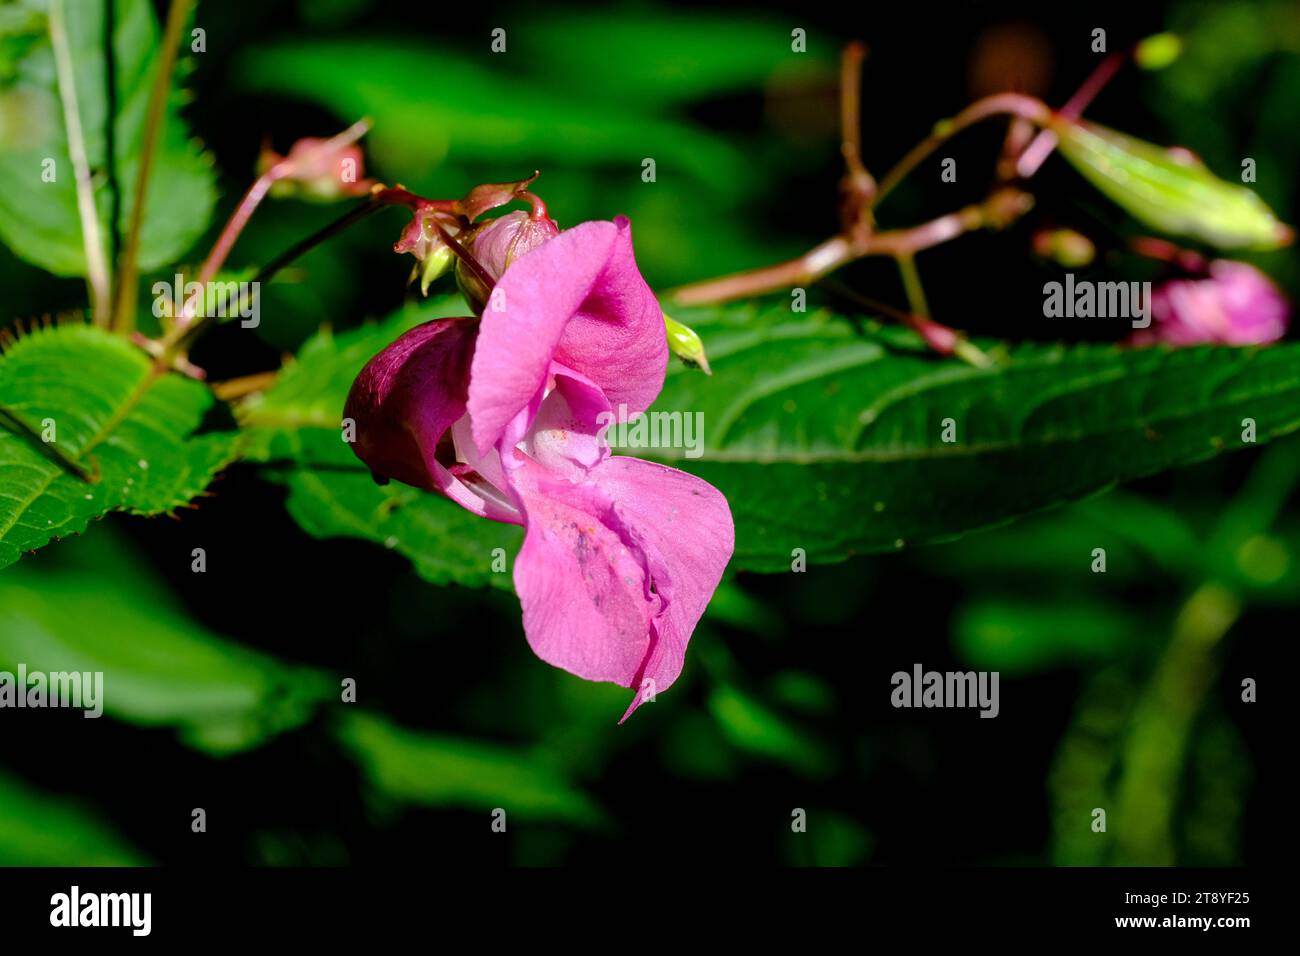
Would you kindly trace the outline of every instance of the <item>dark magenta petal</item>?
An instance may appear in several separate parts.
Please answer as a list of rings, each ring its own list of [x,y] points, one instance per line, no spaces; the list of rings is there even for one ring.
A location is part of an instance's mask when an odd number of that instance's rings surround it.
[[[473,481],[452,471],[455,461],[448,431],[465,414],[470,365],[474,349],[476,320],[470,319],[447,319],[426,323],[409,330],[371,360],[352,385],[343,414],[355,422],[354,452],[376,475],[444,494],[475,513],[500,520],[518,520],[512,509],[506,509],[473,488]],[[445,450],[439,461],[440,444]]]

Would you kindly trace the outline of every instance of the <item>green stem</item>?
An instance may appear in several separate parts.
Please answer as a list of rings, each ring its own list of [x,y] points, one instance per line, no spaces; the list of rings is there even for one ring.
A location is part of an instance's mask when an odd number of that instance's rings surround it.
[[[70,155],[73,167],[93,319],[97,325],[108,325],[111,309],[110,280],[101,235],[88,159],[78,106],[75,84],[75,74],[68,38],[62,0],[49,0],[48,27],[54,55],[57,79]]]
[[[149,180],[157,144],[165,118],[166,105],[178,52],[181,33],[193,7],[193,0],[172,0],[163,34],[160,56],[151,92],[141,148],[132,209],[126,240],[117,267],[117,296],[109,322],[111,327],[128,333],[135,328],[137,261]]]
[[[904,254],[896,257],[897,263],[910,309],[915,314],[929,318],[930,312],[924,291],[914,259],[910,254]]]
[[[928,304],[913,256],[907,253],[896,256],[897,262],[912,316],[908,323],[918,330],[933,347],[936,341],[935,332],[939,332],[948,352],[975,367],[986,368],[993,364],[992,359],[982,350],[973,344],[959,332],[936,323],[931,319]]]
[[[1209,583],[1199,586],[1179,611],[1171,638],[1131,719],[1131,730],[1123,751],[1124,772],[1117,793],[1118,844],[1122,852],[1119,862],[1130,865],[1163,866],[1175,863],[1173,817],[1177,801],[1178,785],[1192,726],[1218,669],[1213,650],[1241,615],[1241,604],[1237,596],[1219,584]]]
[[[933,133],[914,147],[881,181],[874,201],[876,206],[918,165],[941,145],[959,132],[985,119],[1000,115],[1018,116],[1040,126],[1045,126],[1052,116],[1049,106],[1039,100],[1022,94],[1004,93],[978,100],[950,119],[937,123]]]

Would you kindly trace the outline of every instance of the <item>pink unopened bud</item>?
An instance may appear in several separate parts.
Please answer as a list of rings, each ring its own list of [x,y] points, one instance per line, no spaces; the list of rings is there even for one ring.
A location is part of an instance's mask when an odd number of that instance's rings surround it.
[[[1270,343],[1282,337],[1288,327],[1290,307],[1284,295],[1263,272],[1248,264],[1229,260],[1216,260],[1209,263],[1205,277],[1173,279],[1158,285],[1152,293],[1151,309],[1154,322],[1151,328],[1133,337],[1136,344],[1162,342],[1177,346],[1205,344],[1250,345]]]
[[[274,181],[270,192],[276,196],[299,196],[303,198],[326,201],[346,197],[364,195],[370,191],[373,182],[364,178],[362,148],[355,142],[369,129],[369,121],[362,120],[336,136],[326,139],[309,137],[298,140],[284,157],[269,148],[264,149],[258,161],[259,173],[270,173]]]
[[[515,260],[558,235],[560,231],[556,223],[545,215],[537,216],[525,211],[515,211],[477,225],[463,238],[463,243],[492,280],[498,279]],[[456,273],[458,283],[464,296],[476,313],[482,313],[491,290],[462,262],[458,262]]]

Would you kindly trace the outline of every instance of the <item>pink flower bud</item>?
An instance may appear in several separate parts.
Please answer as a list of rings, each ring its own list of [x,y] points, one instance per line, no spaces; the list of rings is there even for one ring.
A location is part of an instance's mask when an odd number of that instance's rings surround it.
[[[536,217],[526,211],[515,211],[477,225],[464,238],[464,245],[493,280],[499,279],[516,259],[558,235],[560,231],[556,223],[544,215]],[[457,262],[456,277],[462,292],[476,314],[482,314],[490,291],[478,277],[461,262]]]
[[[1231,345],[1252,345],[1270,343],[1282,337],[1288,327],[1290,307],[1287,299],[1266,275],[1249,264],[1228,260],[1213,260],[1204,277],[1173,279],[1158,285],[1153,292],[1151,305],[1154,322],[1152,328],[1133,337],[1136,344],[1162,342],[1177,346],[1213,343]]]
[[[362,150],[354,141],[368,129],[368,123],[362,121],[337,136],[326,139],[309,137],[298,140],[284,157],[266,148],[259,158],[259,173],[270,173],[274,181],[271,191],[275,196],[296,196],[309,199],[327,201],[345,197],[365,195],[374,183],[364,177]]]

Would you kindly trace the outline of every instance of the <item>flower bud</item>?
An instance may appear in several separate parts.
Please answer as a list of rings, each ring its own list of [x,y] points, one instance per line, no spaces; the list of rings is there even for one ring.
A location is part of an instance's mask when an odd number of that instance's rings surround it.
[[[1176,61],[1183,53],[1183,41],[1177,34],[1166,32],[1147,37],[1138,43],[1134,51],[1135,62],[1143,69],[1152,71],[1164,69]]]
[[[284,157],[268,148],[264,149],[258,160],[259,174],[272,173],[271,195],[278,197],[290,196],[319,201],[329,201],[340,198],[366,195],[374,184],[363,176],[363,155],[355,141],[369,129],[369,122],[363,120],[337,136],[326,139],[309,137],[298,140]]]
[[[1088,237],[1074,230],[1065,228],[1039,230],[1033,237],[1033,251],[1038,257],[1051,260],[1066,269],[1082,268],[1092,263],[1095,257],[1095,245]]]
[[[409,281],[413,282],[419,277],[422,294],[427,294],[428,287],[435,280],[448,272],[454,265],[455,253],[444,241],[435,220],[440,213],[426,209],[417,211],[394,245],[394,252],[412,254],[416,260]],[[458,228],[454,220],[447,219],[441,228],[453,235]]]
[[[1134,338],[1136,345],[1163,342],[1177,346],[1204,344],[1249,345],[1265,344],[1283,337],[1289,321],[1289,304],[1281,292],[1264,273],[1249,264],[1227,260],[1215,260],[1209,264],[1207,276],[1173,279],[1160,284],[1152,292],[1151,310],[1154,321],[1152,328]]]
[[[694,330],[664,314],[664,319],[668,346],[672,352],[687,363],[697,366],[707,374],[712,375],[702,340]]]
[[[558,235],[560,230],[556,223],[546,216],[535,217],[524,211],[515,211],[474,226],[460,241],[492,280],[498,280],[513,261]],[[476,314],[482,314],[491,291],[463,260],[456,263],[456,278],[462,293]]]
[[[439,278],[451,269],[455,262],[455,254],[449,246],[441,245],[431,251],[416,267],[419,276],[421,293],[427,296],[428,289],[432,282]]]

